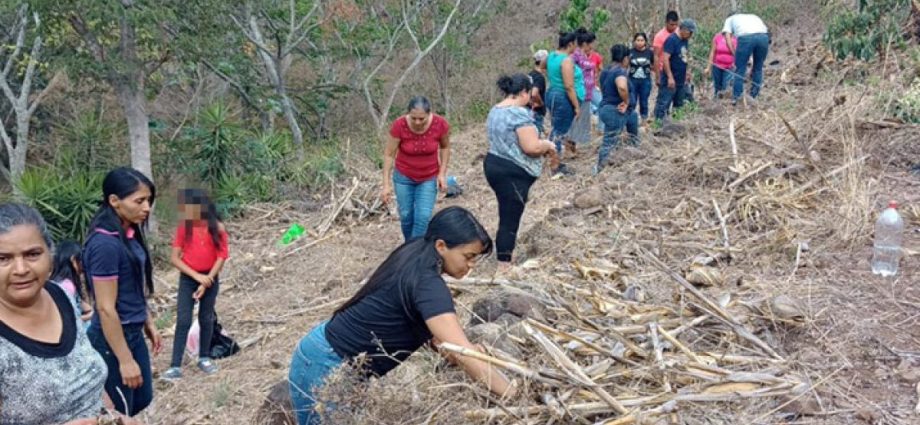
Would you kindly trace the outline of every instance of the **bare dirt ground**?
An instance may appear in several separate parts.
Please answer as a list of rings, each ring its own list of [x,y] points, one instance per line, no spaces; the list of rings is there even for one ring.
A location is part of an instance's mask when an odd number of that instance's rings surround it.
[[[920,128],[881,122],[872,93],[845,64],[829,64],[817,42],[817,27],[798,33],[781,34],[771,57],[781,61],[768,69],[766,93],[753,106],[736,109],[720,102],[702,99],[698,109],[662,135],[645,128],[641,147],[617,151],[614,164],[598,177],[589,176],[597,140],[570,163],[579,174],[560,180],[541,178],[532,190],[520,238],[517,261],[534,260],[535,268],[520,271],[519,280],[609,289],[611,295],[631,283],[645,291],[647,303],[666,304],[684,296],[669,278],[637,253],[637,245],[651,251],[675,270],[684,270],[698,254],[718,257],[725,284],[703,289],[713,299],[727,294],[737,301],[754,305],[783,293],[802,301],[807,318],[803,327],[787,327],[752,317],[747,326],[788,360],[782,369],[805,379],[809,390],[797,399],[770,398],[715,403],[688,403],[662,423],[779,423],[824,424],[871,423],[900,424],[920,423],[916,385],[920,379],[920,261],[920,177],[907,173],[908,165],[920,159]],[[256,206],[228,224],[232,237],[232,257],[223,276],[218,309],[224,327],[246,347],[240,354],[218,362],[221,372],[207,378],[187,364],[186,378],[177,384],[157,383],[155,404],[144,414],[148,424],[249,424],[273,384],[285,378],[292,351],[302,336],[356,290],[360,281],[402,240],[395,215],[374,215],[358,220],[363,208],[352,202],[323,237],[309,236],[285,248],[276,242],[293,221],[318,229],[353,184],[346,181],[326,197],[309,202],[327,206],[304,212],[304,203]],[[495,406],[458,371],[443,368],[432,353],[422,352],[386,378],[358,391],[340,423],[481,423],[463,415],[467,410]],[[456,200],[438,200],[438,208],[457,204],[472,210],[492,232],[497,226],[496,202],[482,175],[482,157],[487,150],[484,127],[474,127],[454,136],[451,168],[467,192]],[[872,228],[876,215],[891,197],[899,200],[908,226],[906,246],[915,253],[904,258],[897,278],[884,279],[871,274],[869,264]],[[582,279],[573,264],[598,260],[614,264],[625,271],[608,282]],[[371,205],[378,177],[357,165],[353,171],[360,178],[352,197]],[[752,353],[741,341],[714,337],[702,330],[686,341]],[[176,274],[159,272],[159,303],[170,306],[175,292]],[[472,302],[486,291],[473,287],[457,298],[460,314],[466,318]],[[576,208],[572,199],[586,190],[600,194],[596,208]],[[474,271],[476,277],[490,277],[495,266],[491,258]],[[168,352],[155,358],[156,370],[168,367]],[[728,131],[733,120],[738,154],[733,154]],[[545,423],[509,418],[486,423]],[[725,222],[724,231],[713,204],[717,204]],[[540,362],[537,357],[524,357],[523,362]],[[524,399],[513,405],[535,404]],[[805,21],[793,28],[810,28]]]

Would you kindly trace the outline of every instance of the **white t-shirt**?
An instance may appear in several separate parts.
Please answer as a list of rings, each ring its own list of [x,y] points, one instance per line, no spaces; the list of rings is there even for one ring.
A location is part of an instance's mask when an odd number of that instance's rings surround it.
[[[735,14],[726,19],[722,31],[724,33],[729,33],[739,37],[747,35],[768,33],[768,29],[764,22],[757,16],[752,14]]]

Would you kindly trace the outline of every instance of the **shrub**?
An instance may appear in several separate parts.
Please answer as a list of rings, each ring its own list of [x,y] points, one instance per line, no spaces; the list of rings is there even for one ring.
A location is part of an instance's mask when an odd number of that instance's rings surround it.
[[[68,239],[82,241],[87,233],[87,228],[102,198],[102,173],[76,171],[71,173],[62,173],[60,168],[50,167],[35,167],[28,169],[16,183],[19,200],[37,209],[45,219],[56,240]]]
[[[892,44],[896,47],[903,46],[905,42],[902,29],[905,21],[910,15],[910,0],[859,0],[857,10],[845,9],[838,2],[832,1],[826,2],[832,15],[824,36],[824,42],[834,53],[838,59],[844,59],[851,56],[857,59],[868,60],[883,52]]]

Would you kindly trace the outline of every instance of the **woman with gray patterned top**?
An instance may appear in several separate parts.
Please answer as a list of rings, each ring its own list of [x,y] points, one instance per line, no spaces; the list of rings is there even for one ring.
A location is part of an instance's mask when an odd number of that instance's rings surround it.
[[[544,157],[548,158],[552,169],[559,169],[559,160],[554,143],[539,138],[535,124],[526,107],[529,103],[532,84],[530,77],[524,74],[516,74],[509,76],[503,76],[496,82],[499,89],[506,97],[491,109],[487,119],[489,151],[484,161],[484,171],[488,183],[496,195],[499,213],[499,226],[496,235],[496,250],[500,272],[507,272],[511,267],[512,256],[520,223],[527,200],[530,187],[542,173]]]
[[[88,341],[79,317],[75,314],[73,301],[55,284],[47,284],[52,270],[53,243],[44,220],[33,208],[19,204],[0,204],[0,424],[31,425],[59,424],[72,425],[95,424],[104,404],[105,363]],[[128,418],[122,418],[123,424],[139,424]]]

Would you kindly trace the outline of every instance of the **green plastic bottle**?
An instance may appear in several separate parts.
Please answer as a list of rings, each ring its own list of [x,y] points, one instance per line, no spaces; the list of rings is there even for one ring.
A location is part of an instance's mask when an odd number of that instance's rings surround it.
[[[287,245],[293,242],[301,237],[305,233],[305,229],[301,224],[293,223],[284,234],[281,239],[280,243],[283,245]]]

